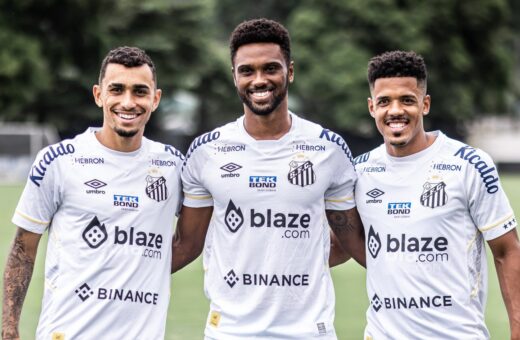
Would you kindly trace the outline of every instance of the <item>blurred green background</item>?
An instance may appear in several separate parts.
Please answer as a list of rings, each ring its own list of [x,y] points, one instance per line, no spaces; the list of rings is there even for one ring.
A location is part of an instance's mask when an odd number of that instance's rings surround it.
[[[209,304],[203,293],[203,270],[200,258],[173,276],[171,292],[172,295],[168,315],[166,340],[190,340],[203,339],[203,335]],[[365,313],[368,303],[365,287],[365,270],[352,260],[340,266],[333,268],[332,272],[336,293],[336,314],[335,325],[339,340],[358,340],[362,339],[365,322]],[[22,339],[27,340],[34,339],[34,334],[38,319],[40,309],[44,278],[43,274],[46,237],[41,241],[34,273],[22,312],[21,324],[20,328]],[[486,313],[486,320],[493,339],[500,340],[509,339],[509,329],[507,315],[500,292],[492,258],[488,250],[489,276],[489,292]],[[0,199],[0,260],[3,267],[15,229],[10,220],[23,187],[22,185],[5,185],[0,187],[1,192]],[[516,212],[520,212],[520,191],[516,189],[520,187],[520,175],[502,176],[502,183],[511,201],[513,208]]]
[[[163,89],[163,100],[147,131],[148,136],[167,140],[184,152],[193,136],[237,117],[243,110],[232,83],[228,46],[228,37],[233,28],[244,19],[267,17],[281,21],[291,32],[293,58],[295,62],[295,81],[290,90],[290,108],[346,136],[354,155],[364,152],[380,140],[367,111],[366,66],[369,58],[386,50],[414,50],[424,55],[429,71],[429,91],[433,99],[432,110],[426,121],[428,129],[442,128],[450,137],[464,136],[467,122],[490,113],[520,117],[520,2],[515,0],[434,0],[426,1],[404,0],[258,0],[252,1],[208,0],[0,0],[0,121],[31,121],[50,124],[57,127],[62,139],[83,131],[90,125],[101,125],[102,114],[92,101],[91,88],[97,81],[101,60],[111,48],[121,45],[135,45],[145,49],[157,64],[159,86]]]

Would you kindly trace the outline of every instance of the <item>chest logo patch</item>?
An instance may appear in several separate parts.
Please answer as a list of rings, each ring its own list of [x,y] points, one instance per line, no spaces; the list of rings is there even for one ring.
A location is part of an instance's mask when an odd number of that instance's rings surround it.
[[[432,182],[426,182],[423,186],[423,193],[421,194],[420,201],[421,205],[434,209],[433,208],[444,206],[448,200],[448,196],[445,189],[447,185],[443,182],[434,183]]]
[[[158,202],[168,199],[168,192],[166,184],[166,180],[163,176],[157,177],[153,177],[149,175],[146,178],[147,185],[145,190],[148,197]]]
[[[302,187],[306,186],[311,185],[316,181],[316,175],[313,168],[313,163],[308,160],[302,161],[298,161],[294,160],[289,163],[290,170],[288,174],[288,179],[291,184],[297,185]]]

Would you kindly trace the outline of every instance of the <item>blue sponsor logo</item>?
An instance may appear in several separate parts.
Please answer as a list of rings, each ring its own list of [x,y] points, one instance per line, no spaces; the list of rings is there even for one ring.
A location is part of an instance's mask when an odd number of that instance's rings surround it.
[[[217,131],[214,131],[208,132],[194,139],[194,141],[192,142],[188,151],[185,158],[184,165],[185,166],[188,159],[189,159],[191,155],[194,151],[196,149],[200,146],[211,142],[216,140],[220,137],[220,133],[217,129]]]
[[[323,129],[319,137],[319,138],[324,139],[331,142],[336,144],[341,147],[341,148],[348,158],[351,163],[354,164],[352,155],[350,149],[349,149],[347,144],[341,136],[333,132],[332,132],[328,129]]]
[[[118,195],[113,195],[113,205],[125,208],[133,208],[135,209],[139,207],[139,198],[138,196]]]
[[[217,152],[227,153],[234,152],[246,151],[246,146],[242,144],[238,145],[231,145],[217,146]]]
[[[488,193],[493,194],[498,191],[498,187],[497,183],[499,179],[495,168],[488,165],[481,157],[477,152],[477,150],[469,146],[464,146],[457,151],[453,156],[458,156],[462,159],[465,160],[475,168],[479,173],[485,186]]]
[[[396,216],[396,217],[400,215],[409,215],[411,211],[412,203],[410,202],[391,202],[393,203],[388,203],[387,210],[387,214]]]
[[[357,165],[365,162],[368,161],[370,154],[370,152],[368,152],[361,155],[360,155],[354,159],[354,165]]]
[[[277,184],[277,176],[249,176],[249,187],[254,188],[276,188]]]
[[[75,152],[75,147],[71,144],[67,144],[59,143],[56,148],[56,145],[48,147],[48,150],[44,153],[42,158],[32,167],[29,175],[29,179],[37,186],[39,187],[40,183],[43,179],[45,175],[48,166],[57,158],[64,155],[71,154]]]
[[[185,158],[183,154],[178,150],[173,147],[174,146],[169,145],[165,145],[165,150],[163,150],[169,152],[173,155],[177,157],[182,160],[186,159]]]

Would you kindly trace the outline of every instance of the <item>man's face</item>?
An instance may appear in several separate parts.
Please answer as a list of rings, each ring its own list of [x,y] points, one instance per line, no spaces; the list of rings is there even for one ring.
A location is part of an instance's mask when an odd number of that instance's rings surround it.
[[[233,68],[233,75],[235,86],[240,97],[245,106],[245,111],[249,110],[256,115],[268,115],[277,109],[283,101],[287,100],[288,85],[293,79],[293,66],[292,61],[288,67],[280,47],[280,46],[274,43],[252,43],[240,47],[237,51],[234,59]]]
[[[412,154],[422,150],[427,146],[423,124],[423,116],[428,114],[430,106],[430,97],[425,94],[425,88],[419,87],[415,77],[393,77],[391,78],[380,78],[375,81],[374,86],[371,90],[371,98],[368,99],[368,106],[370,113],[375,120],[376,125],[379,131],[383,136],[389,154],[395,156],[404,156]]]
[[[136,67],[126,67],[123,65],[111,63],[107,65],[105,76],[100,85],[95,85],[93,89],[94,97],[97,105],[103,109],[104,119],[102,127],[114,132],[120,137],[125,137],[129,138],[143,135],[145,126],[149,119],[152,113],[157,107],[159,103],[161,95],[161,91],[155,88],[152,71],[147,64]]]

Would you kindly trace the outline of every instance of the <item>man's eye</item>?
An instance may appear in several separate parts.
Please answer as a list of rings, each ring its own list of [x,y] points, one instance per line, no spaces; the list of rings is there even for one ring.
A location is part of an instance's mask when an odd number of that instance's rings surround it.
[[[122,92],[122,88],[116,87],[114,87],[110,89],[110,92],[113,93],[120,93]]]

